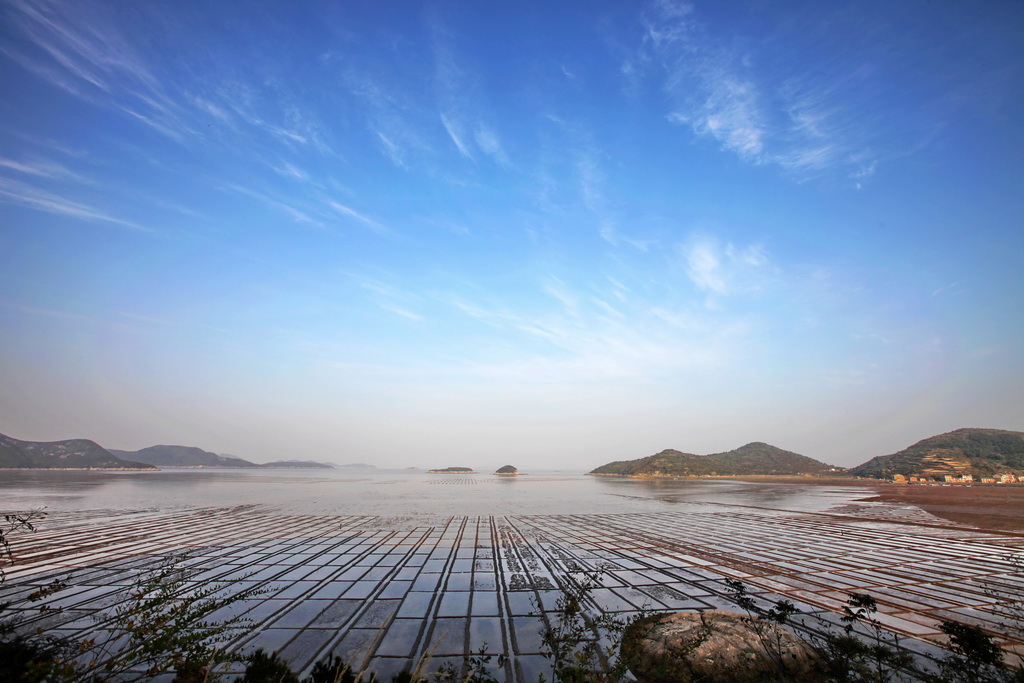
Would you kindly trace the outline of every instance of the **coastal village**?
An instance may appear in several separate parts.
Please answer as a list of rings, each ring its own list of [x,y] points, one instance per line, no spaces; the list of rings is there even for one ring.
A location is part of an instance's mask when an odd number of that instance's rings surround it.
[[[981,483],[986,484],[1014,484],[1020,481],[1016,474],[1006,473],[975,478],[973,474],[946,474],[939,478],[921,475],[913,475],[909,476],[901,474],[893,475],[893,483],[907,483],[928,484],[940,482],[955,484]]]

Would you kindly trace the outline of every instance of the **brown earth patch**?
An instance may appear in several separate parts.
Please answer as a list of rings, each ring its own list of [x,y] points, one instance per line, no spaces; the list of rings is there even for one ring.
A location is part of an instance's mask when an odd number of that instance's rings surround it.
[[[732,477],[742,481],[788,483],[808,485],[858,486],[875,491],[876,495],[863,499],[868,502],[878,502],[914,505],[938,517],[954,522],[971,525],[983,530],[1000,531],[1024,531],[1024,485],[1016,484],[928,485],[914,484],[897,484],[876,480],[824,477],[802,477],[765,476],[761,477]]]
[[[952,521],[971,525],[985,530],[1004,531],[1024,531],[1024,487],[1012,485],[931,486],[911,485],[883,485],[878,495],[865,500],[892,503],[911,504],[939,517]]]

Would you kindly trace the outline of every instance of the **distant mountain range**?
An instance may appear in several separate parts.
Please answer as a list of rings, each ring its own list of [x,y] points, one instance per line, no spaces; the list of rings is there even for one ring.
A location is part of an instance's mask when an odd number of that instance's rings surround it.
[[[22,441],[0,434],[0,468],[52,469],[156,469],[152,464],[122,459],[92,441],[84,439],[76,439],[52,442],[42,442]]]
[[[784,475],[836,473],[871,478],[890,478],[895,475],[934,477],[970,474],[977,477],[1006,473],[1024,476],[1024,432],[993,429],[965,428],[928,438],[894,454],[876,457],[845,472],[814,459],[759,442],[750,443],[729,452],[704,455],[685,453],[671,449],[639,459],[611,462],[592,470],[589,474],[629,476],[699,476]],[[157,467],[304,468],[373,468],[363,463],[339,465],[303,460],[283,460],[260,465],[238,457],[206,451],[196,447],[161,445],[134,451],[105,449],[89,439],[76,439],[52,442],[23,441],[0,434],[0,469],[153,469]],[[449,468],[441,471],[469,471],[469,468]]]
[[[765,443],[754,442],[728,452],[705,455],[697,455],[668,449],[654,455],[634,460],[612,462],[594,469],[590,474],[603,475],[638,476],[785,475],[808,474],[820,474],[836,468],[808,457],[784,450]]]
[[[333,465],[311,461],[297,460],[285,460],[283,461],[276,461],[265,463],[258,466],[266,468],[291,468],[314,469],[334,469]]]
[[[110,449],[110,452],[121,458],[132,459],[153,464],[159,467],[215,467],[256,468],[260,466],[238,457],[220,455],[195,447],[171,445],[157,445],[135,451],[127,451]]]
[[[196,447],[169,445],[158,445],[135,451],[125,451],[110,449],[111,453],[123,458],[129,458],[153,464],[159,467],[204,468],[208,467],[225,468],[266,468],[329,469],[333,466],[324,463],[302,460],[285,460],[259,464],[232,455],[209,452]]]
[[[216,467],[241,468],[304,468],[331,469],[332,465],[311,461],[289,460],[258,464],[234,456],[217,454],[194,447],[166,445],[154,446],[135,451],[105,449],[91,440],[77,439],[52,442],[23,441],[0,434],[0,469],[157,469],[161,467],[184,467],[193,468]]]
[[[1003,473],[1019,475],[1024,474],[1024,432],[1019,432],[993,429],[965,428],[925,439],[894,454],[876,457],[861,465],[850,469],[849,473],[857,476],[877,478],[890,478],[894,475],[937,477],[969,474],[976,477]]]

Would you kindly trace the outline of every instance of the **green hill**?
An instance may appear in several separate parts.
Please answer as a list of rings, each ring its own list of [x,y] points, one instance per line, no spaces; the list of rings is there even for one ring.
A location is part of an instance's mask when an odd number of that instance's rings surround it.
[[[850,474],[863,477],[890,478],[894,475],[941,477],[948,475],[972,474],[976,477],[1003,473],[1024,474],[1024,432],[1018,432],[994,429],[964,428],[925,439],[897,453],[876,457],[850,470]]]
[[[23,441],[0,434],[0,468],[61,469],[157,469],[150,464],[121,459],[92,441],[84,439],[76,439],[52,442],[43,442]]]
[[[833,467],[810,458],[763,443],[754,442],[728,452],[706,455],[696,455],[669,449],[654,455],[634,460],[613,462],[594,469],[591,474],[634,476],[771,475],[787,475],[829,472]]]

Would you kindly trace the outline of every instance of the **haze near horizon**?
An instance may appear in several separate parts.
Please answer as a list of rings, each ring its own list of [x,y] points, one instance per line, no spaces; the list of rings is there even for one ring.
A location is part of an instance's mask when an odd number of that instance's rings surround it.
[[[0,248],[5,256],[0,275],[0,432],[25,441],[88,438],[117,450],[178,443],[255,460],[305,459],[395,467],[493,463],[586,469],[671,448],[703,455],[760,440],[834,465],[851,466],[960,426],[1024,430],[1024,192],[1024,142],[1019,113],[1024,83],[1024,7],[1018,3],[750,2],[317,4],[6,0],[0,11]]]

